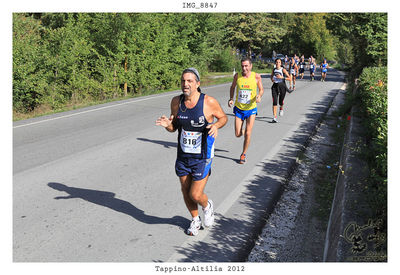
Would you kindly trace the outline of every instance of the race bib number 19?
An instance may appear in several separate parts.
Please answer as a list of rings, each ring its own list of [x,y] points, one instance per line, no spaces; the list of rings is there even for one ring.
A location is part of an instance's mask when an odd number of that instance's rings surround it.
[[[180,143],[182,151],[185,153],[200,154],[201,152],[202,137],[202,133],[198,132],[186,131],[182,129],[181,135],[180,138]]]

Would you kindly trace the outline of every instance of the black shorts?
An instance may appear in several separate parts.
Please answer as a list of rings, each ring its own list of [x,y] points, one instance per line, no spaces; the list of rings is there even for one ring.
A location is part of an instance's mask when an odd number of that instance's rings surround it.
[[[271,88],[273,102],[273,106],[277,106],[279,100],[279,105],[282,106],[283,106],[286,93],[287,89],[285,81],[280,83],[274,83]]]

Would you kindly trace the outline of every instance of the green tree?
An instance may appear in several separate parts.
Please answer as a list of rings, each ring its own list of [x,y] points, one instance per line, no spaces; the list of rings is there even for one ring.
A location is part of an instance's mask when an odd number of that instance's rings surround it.
[[[281,43],[275,44],[278,51],[289,55],[300,54],[307,56],[313,55],[315,57],[319,60],[325,58],[330,59],[334,59],[336,54],[334,43],[335,39],[326,26],[326,14],[320,13],[308,13],[298,14],[290,13],[288,14],[275,14],[274,17],[278,19],[281,26],[287,30],[283,38]]]
[[[334,46],[334,38],[330,33],[326,26],[325,14],[313,13],[299,15],[297,19],[297,26],[296,31],[299,37],[298,43],[301,47],[298,52],[308,55],[306,56],[312,55],[322,62],[323,57],[329,59],[334,59],[336,54]]]
[[[47,86],[47,82],[44,76],[48,73],[47,72],[44,67],[45,58],[43,56],[43,49],[41,35],[43,29],[39,21],[35,20],[33,17],[22,14],[15,13],[13,16],[13,98],[13,104],[14,110],[21,112],[31,111],[39,104]]]
[[[43,45],[45,51],[44,55],[46,59],[45,66],[46,70],[50,72],[46,79],[49,85],[48,89],[42,103],[48,104],[54,108],[59,108],[70,101],[79,102],[87,98],[90,90],[89,86],[91,75],[88,61],[91,55],[91,45],[86,28],[87,14],[78,14],[75,16],[69,15],[64,17],[63,24],[57,24],[57,28],[47,28],[43,35],[44,40]],[[46,20],[50,18],[45,16]]]
[[[354,62],[352,66],[356,75],[360,74],[364,67],[373,66],[385,66],[387,63],[387,13],[339,13],[335,14],[331,14],[328,18],[327,23],[330,30],[339,37],[350,42],[352,53],[354,57]]]
[[[272,18],[269,14],[261,13],[257,13],[253,14],[229,14],[228,17],[226,27],[226,39],[230,42],[233,47],[245,49],[251,57],[252,52],[260,52],[264,45],[269,43],[273,44],[279,42],[285,33],[285,30],[278,24],[278,20]]]

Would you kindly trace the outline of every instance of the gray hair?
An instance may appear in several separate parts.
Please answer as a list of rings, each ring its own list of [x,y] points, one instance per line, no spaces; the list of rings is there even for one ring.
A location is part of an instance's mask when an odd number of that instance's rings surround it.
[[[196,69],[192,67],[186,69],[182,72],[182,76],[185,73],[189,73],[187,72],[193,73],[196,77],[196,79],[199,83],[200,79],[200,75],[197,69]]]

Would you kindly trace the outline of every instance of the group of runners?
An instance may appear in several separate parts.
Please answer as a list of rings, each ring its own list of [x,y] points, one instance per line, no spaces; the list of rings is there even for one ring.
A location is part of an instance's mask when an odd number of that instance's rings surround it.
[[[200,75],[196,68],[188,68],[183,71],[181,77],[181,86],[182,94],[173,98],[170,105],[171,113],[169,117],[163,115],[156,120],[156,124],[163,127],[170,132],[178,131],[177,158],[175,164],[175,171],[180,180],[183,197],[186,206],[192,217],[191,223],[186,233],[193,236],[197,235],[202,225],[209,228],[214,222],[214,207],[213,202],[204,192],[205,186],[211,173],[211,166],[214,155],[214,142],[218,135],[218,130],[227,123],[227,116],[216,99],[201,92],[200,85]],[[228,106],[233,108],[235,119],[234,131],[237,138],[243,137],[243,148],[238,161],[241,165],[247,161],[246,154],[250,144],[251,136],[257,112],[257,103],[261,102],[264,92],[260,74],[253,72],[251,59],[245,57],[241,62],[242,72],[235,74],[230,89],[230,97],[228,101]],[[285,94],[288,90],[285,80],[289,80],[291,89],[295,90],[295,75],[299,75],[303,78],[305,68],[304,55],[296,62],[297,55],[288,62],[288,73],[281,59],[276,59],[274,68],[271,74],[273,106],[272,105],[273,117],[271,123],[277,123],[278,103],[279,103],[279,115],[283,117],[283,110]],[[315,62],[312,56],[309,62],[311,77],[314,73]],[[199,216],[198,205],[202,207],[204,218],[204,223]],[[324,68],[328,68],[328,64]]]
[[[308,60],[308,66],[303,55],[299,58],[295,53],[294,56],[289,58],[286,54],[284,61],[283,67],[288,71],[291,76],[290,85],[289,89],[292,91],[295,89],[296,79],[297,77],[304,78],[304,73],[307,67],[309,68],[310,76],[310,81],[315,80],[315,73],[317,66],[314,56],[310,56]],[[323,61],[320,65],[321,71],[321,81],[325,81],[327,72],[329,65],[325,57]]]

